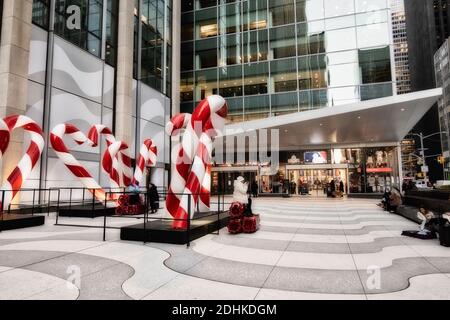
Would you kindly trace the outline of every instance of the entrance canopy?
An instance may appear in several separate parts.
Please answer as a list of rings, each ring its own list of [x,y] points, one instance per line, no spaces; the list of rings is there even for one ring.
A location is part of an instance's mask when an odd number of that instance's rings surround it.
[[[280,138],[280,150],[292,150],[302,148],[325,146],[335,147],[382,145],[396,145],[405,137],[436,102],[442,94],[442,88],[366,101],[353,104],[329,107],[321,109],[296,113],[230,125],[226,127],[225,136],[238,136],[255,134],[262,129],[278,129]],[[226,145],[225,150],[230,151]],[[222,139],[216,142],[220,144]]]

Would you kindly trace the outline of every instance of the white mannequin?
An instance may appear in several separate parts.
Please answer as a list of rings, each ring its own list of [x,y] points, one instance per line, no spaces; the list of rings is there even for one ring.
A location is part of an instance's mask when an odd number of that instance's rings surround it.
[[[376,154],[376,164],[377,166],[381,166],[384,162],[384,152],[382,151],[377,151]]]
[[[367,159],[367,166],[369,167],[373,167],[374,161],[372,156],[369,156]]]
[[[248,198],[247,194],[248,188],[248,183],[244,183],[245,179],[244,178],[240,176],[235,180],[234,185],[233,201],[238,202],[244,204],[248,204]]]

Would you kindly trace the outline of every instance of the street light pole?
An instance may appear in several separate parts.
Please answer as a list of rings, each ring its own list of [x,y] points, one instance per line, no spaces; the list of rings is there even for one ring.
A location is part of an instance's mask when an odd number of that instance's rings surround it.
[[[421,146],[420,153],[422,161],[423,165],[422,163],[423,168],[425,168],[427,167],[426,162],[425,150],[424,145],[424,140],[433,136],[436,135],[444,134],[446,132],[440,131],[442,132],[438,132],[425,136],[424,136],[422,132],[420,134],[414,133],[411,134],[417,136],[420,138],[420,142]],[[424,174],[424,179],[426,182],[427,178],[427,173],[429,172],[423,172],[427,170],[423,170],[422,172]]]
[[[424,138],[423,133],[420,133],[419,138],[420,136],[421,144],[421,150],[420,150],[422,158],[423,167],[426,168],[426,160],[425,155],[424,142]],[[423,172],[427,170],[422,170],[423,174],[424,174],[424,180],[427,181],[427,172]]]

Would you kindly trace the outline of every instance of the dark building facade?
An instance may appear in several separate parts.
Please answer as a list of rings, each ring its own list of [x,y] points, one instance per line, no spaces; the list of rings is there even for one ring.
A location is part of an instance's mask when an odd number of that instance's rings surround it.
[[[410,74],[412,91],[417,91],[429,89],[436,87],[436,81],[434,71],[434,55],[450,34],[448,21],[449,13],[449,0],[405,0],[405,7],[407,27],[409,58],[411,67]],[[422,132],[426,135],[432,134],[440,131],[438,106],[436,105],[428,112],[415,128],[413,132],[418,133]],[[426,161],[430,169],[430,176],[431,180],[438,180],[443,178],[443,170],[442,165],[438,163],[437,158],[431,158]],[[433,155],[442,153],[441,143],[437,135],[425,141],[426,155]],[[416,145],[420,145],[418,140]]]

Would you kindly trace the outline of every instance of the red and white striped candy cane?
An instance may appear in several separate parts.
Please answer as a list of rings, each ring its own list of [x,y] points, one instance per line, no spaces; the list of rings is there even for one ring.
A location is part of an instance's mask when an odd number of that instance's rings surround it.
[[[114,189],[118,189],[124,186],[129,186],[131,183],[132,172],[131,163],[132,163],[131,158],[126,153],[126,149],[121,148],[115,156],[111,158],[113,164],[107,168],[103,167],[103,170],[110,176],[111,186]],[[101,136],[105,137],[108,147],[117,142],[116,138],[113,134],[111,129],[104,125],[95,125],[89,130],[88,137],[93,147],[97,147],[99,144],[99,140]],[[106,153],[109,151],[106,148],[103,158],[107,157]]]
[[[201,134],[195,156],[179,206],[173,224],[173,229],[185,229],[187,226],[187,221],[189,214],[193,215],[200,196],[201,187],[207,171],[207,167],[211,164],[212,151],[213,147],[213,140],[224,128],[228,111],[227,102],[220,96],[215,95],[209,97],[201,102],[194,112],[191,119],[191,127],[201,127]],[[190,196],[192,200],[189,200]]]
[[[105,172],[109,174],[111,181],[111,185],[112,189],[119,189],[121,185],[121,170],[119,169],[118,162],[117,158],[121,152],[123,152],[129,148],[128,144],[121,141],[117,141],[109,146],[105,151],[103,156],[102,163],[102,167]]]
[[[181,200],[181,195],[184,191],[192,162],[193,155],[189,155],[181,143],[173,145],[172,162],[172,174],[171,181],[166,199],[166,211],[173,217],[175,217]],[[186,113],[174,116],[166,126],[166,134],[173,137],[180,136],[182,130],[187,128],[190,124],[191,119],[191,115]]]
[[[17,195],[24,183],[29,177],[40,158],[42,154],[45,142],[44,141],[42,130],[38,124],[28,117],[20,115],[15,115],[6,118],[0,121],[0,134],[1,138],[0,147],[1,152],[0,157],[1,158],[8,147],[11,134],[17,129],[22,128],[31,135],[31,142],[25,154],[2,186],[1,190],[13,192],[5,192],[4,203],[0,206],[3,208],[8,207],[9,205]]]
[[[80,145],[81,145],[87,142],[91,142],[78,128],[70,124],[60,124],[53,129],[50,135],[50,141],[53,148],[58,157],[75,176],[78,177],[83,184],[90,192],[94,194],[96,199],[103,202],[106,198],[106,194],[102,187],[97,182],[89,173],[69,151],[64,142],[63,139],[65,135],[69,135]]]
[[[206,167],[206,170],[204,178],[201,185],[199,204],[199,211],[205,213],[210,212],[210,205],[211,199],[210,201],[211,195],[210,196],[211,190],[211,176],[212,166],[210,162]]]
[[[155,166],[157,161],[157,147],[154,145],[152,140],[149,139],[144,141],[143,145],[141,146],[139,158],[138,158],[134,175],[133,184],[140,186],[142,182],[144,175],[144,171],[147,166]]]

